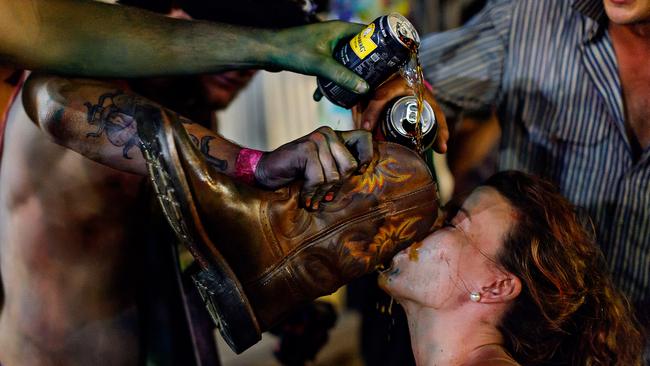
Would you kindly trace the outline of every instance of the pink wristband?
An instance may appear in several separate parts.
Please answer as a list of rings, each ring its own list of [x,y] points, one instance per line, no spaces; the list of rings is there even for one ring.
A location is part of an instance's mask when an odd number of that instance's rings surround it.
[[[242,148],[239,153],[236,160],[235,167],[235,171],[234,175],[236,179],[252,185],[255,183],[255,171],[258,164],[264,152],[260,151],[246,148]]]

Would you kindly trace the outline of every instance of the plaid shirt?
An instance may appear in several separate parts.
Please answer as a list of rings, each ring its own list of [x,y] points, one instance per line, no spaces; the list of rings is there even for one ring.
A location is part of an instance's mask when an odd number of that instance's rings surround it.
[[[623,100],[615,53],[606,27],[607,21],[601,0],[491,0],[483,11],[462,28],[428,36],[422,42],[420,56],[428,81],[435,86],[438,100],[466,110],[497,108],[503,131],[497,168],[522,170],[548,178],[558,184],[562,193],[575,204],[586,209],[596,224],[597,238],[608,261],[616,284],[627,294],[641,312],[649,315],[650,294],[650,149],[644,149],[640,157],[634,155],[624,124]]]

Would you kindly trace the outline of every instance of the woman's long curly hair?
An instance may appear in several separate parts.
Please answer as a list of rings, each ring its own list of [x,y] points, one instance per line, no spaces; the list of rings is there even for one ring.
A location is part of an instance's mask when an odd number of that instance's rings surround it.
[[[539,178],[521,172],[507,171],[495,174],[483,184],[494,188],[510,202],[517,212],[517,220],[504,240],[504,245],[498,257],[500,264],[508,271],[518,276],[522,283],[522,291],[501,321],[500,327],[507,348],[518,362],[524,365],[570,365],[581,366],[604,365],[642,365],[643,338],[628,302],[614,287],[602,253],[596,244],[594,236],[577,213],[576,208],[560,195],[553,185]]]

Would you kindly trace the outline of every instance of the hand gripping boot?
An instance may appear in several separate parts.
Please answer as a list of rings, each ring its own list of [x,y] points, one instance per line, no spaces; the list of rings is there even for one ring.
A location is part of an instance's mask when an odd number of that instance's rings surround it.
[[[236,181],[218,172],[206,162],[179,122],[166,119],[158,123],[144,125],[139,132],[151,179],[166,216],[179,238],[189,249],[201,268],[193,277],[223,337],[235,352],[240,353],[258,341],[263,333],[298,306],[334,291],[348,282],[375,269],[392,258],[395,253],[428,235],[438,212],[436,184],[424,162],[412,151],[397,144],[376,142],[374,157],[364,174],[354,176],[343,184],[333,202],[323,202],[317,211],[307,211],[299,206],[300,182],[275,191],[265,191]]]

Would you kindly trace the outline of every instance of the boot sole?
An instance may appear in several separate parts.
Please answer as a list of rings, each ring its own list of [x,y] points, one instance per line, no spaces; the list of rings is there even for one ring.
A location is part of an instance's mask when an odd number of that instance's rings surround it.
[[[148,124],[139,131],[143,141],[140,147],[147,164],[148,173],[164,213],[170,225],[178,237],[194,256],[201,269],[191,276],[211,316],[225,341],[235,353],[239,354],[261,339],[261,331],[249,300],[243,291],[243,287],[232,270],[223,257],[210,242],[198,217],[189,186],[183,172],[169,120],[163,120],[158,128],[153,124]],[[200,248],[215,248],[206,256]],[[166,131],[156,133],[164,127]],[[208,244],[199,245],[196,243],[207,242]],[[147,131],[148,127],[153,127],[153,130]]]

